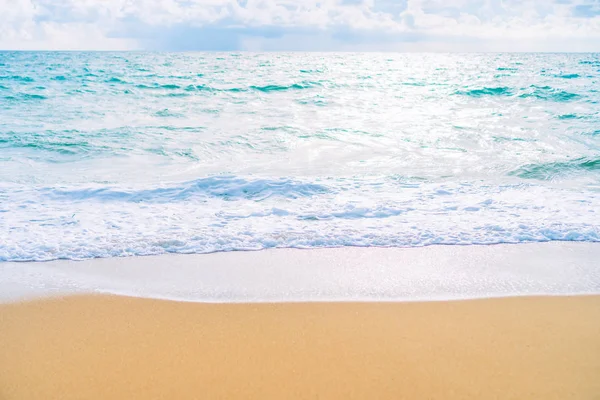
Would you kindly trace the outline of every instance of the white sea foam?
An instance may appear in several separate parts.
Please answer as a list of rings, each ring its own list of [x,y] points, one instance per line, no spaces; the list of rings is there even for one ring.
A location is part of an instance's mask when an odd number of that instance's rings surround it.
[[[600,241],[600,228],[596,222],[600,211],[600,193],[592,192],[583,196],[580,191],[532,185],[505,185],[491,188],[479,182],[456,184],[440,184],[405,182],[394,179],[321,179],[316,183],[290,179],[258,179],[235,177],[213,177],[189,182],[152,187],[82,186],[56,188],[9,185],[1,185],[0,232],[5,232],[0,241],[0,261],[31,261],[177,253],[207,253],[219,251],[250,250],[278,247],[395,246],[406,247],[440,244],[485,244],[552,241]]]

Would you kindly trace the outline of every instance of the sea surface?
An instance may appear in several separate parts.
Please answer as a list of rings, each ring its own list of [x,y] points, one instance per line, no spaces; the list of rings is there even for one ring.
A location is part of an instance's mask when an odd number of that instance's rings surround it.
[[[392,246],[459,245],[557,241],[600,241],[600,54],[206,53],[170,53],[0,52],[0,261],[76,259],[169,253],[193,253],[285,247]]]

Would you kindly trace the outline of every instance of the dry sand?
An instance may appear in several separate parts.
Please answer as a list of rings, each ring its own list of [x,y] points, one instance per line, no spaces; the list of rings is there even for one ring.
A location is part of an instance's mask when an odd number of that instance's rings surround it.
[[[487,299],[483,300],[425,303],[324,303],[212,304],[185,303],[111,296],[81,296],[4,305],[0,306],[0,395],[1,399],[314,399],[600,399],[600,296]]]

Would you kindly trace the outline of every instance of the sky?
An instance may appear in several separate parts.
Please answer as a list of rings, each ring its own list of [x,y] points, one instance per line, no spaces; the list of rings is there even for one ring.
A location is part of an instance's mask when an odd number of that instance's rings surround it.
[[[600,51],[600,0],[0,0],[0,50],[75,50],[248,51],[589,51]]]

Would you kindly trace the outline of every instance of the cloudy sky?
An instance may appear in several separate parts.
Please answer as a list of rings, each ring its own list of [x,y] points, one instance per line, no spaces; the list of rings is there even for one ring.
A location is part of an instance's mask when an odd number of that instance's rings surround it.
[[[242,50],[263,51],[267,50],[410,51],[600,51],[600,0],[0,0],[0,49],[105,50],[143,49],[152,50]]]

